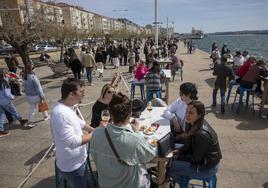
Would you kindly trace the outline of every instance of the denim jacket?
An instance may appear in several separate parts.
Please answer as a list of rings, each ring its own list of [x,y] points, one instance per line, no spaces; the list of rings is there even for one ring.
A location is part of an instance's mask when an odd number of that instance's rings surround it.
[[[34,74],[28,74],[27,76],[27,80],[24,80],[24,84],[25,92],[26,96],[41,96],[39,97],[44,98],[44,95],[42,87],[39,80],[38,79]]]
[[[10,103],[14,98],[14,97],[11,93],[11,91],[10,86],[8,89],[7,85],[8,87],[8,83],[4,81],[5,82],[1,81],[0,84],[1,84],[0,89],[0,105],[6,105]]]

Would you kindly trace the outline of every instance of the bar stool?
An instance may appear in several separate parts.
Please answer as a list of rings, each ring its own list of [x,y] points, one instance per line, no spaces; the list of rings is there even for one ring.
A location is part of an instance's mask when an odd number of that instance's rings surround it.
[[[146,93],[146,100],[149,101],[153,99],[153,94],[155,94],[157,98],[161,98],[161,89],[157,90],[147,90]]]
[[[214,176],[212,176],[205,178],[195,178],[190,180],[189,182],[189,186],[191,186],[193,188],[197,186],[199,187],[208,188],[216,188],[217,182],[217,178],[215,174]],[[190,182],[195,180],[202,181],[202,184],[204,185],[197,184],[196,182],[192,183]]]
[[[235,80],[231,80],[229,83],[228,92],[226,100],[226,103],[227,105],[232,91],[233,86],[238,85],[240,84]]]
[[[252,96],[252,102],[253,114],[255,113],[254,104],[254,92],[253,90],[249,88],[245,88],[240,86],[238,89],[237,87],[237,89],[233,103],[231,108],[233,109],[233,107],[237,97],[237,94],[241,95],[239,96],[239,100],[236,113],[238,114],[242,105],[243,101],[243,98],[244,92],[247,92],[246,101],[246,111],[248,108],[248,103],[250,95]]]
[[[180,184],[179,182],[180,188],[189,188],[189,187],[193,188],[197,187],[210,188],[216,188],[217,186],[217,179],[216,175],[214,175],[209,177],[203,178],[198,178],[186,176],[180,176]],[[173,182],[170,187],[173,188],[174,188],[176,183],[174,182]],[[197,181],[201,182],[203,183],[198,183]]]
[[[140,87],[141,97],[142,100],[146,99],[145,98],[144,87],[144,83],[141,83],[133,81],[131,84],[131,99],[134,99],[135,93],[135,87],[136,85]]]

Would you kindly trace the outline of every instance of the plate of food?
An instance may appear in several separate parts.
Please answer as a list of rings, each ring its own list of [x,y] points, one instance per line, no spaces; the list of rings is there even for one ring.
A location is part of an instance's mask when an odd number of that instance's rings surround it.
[[[140,125],[139,127],[139,131],[143,131],[147,128],[149,127],[146,125]]]
[[[145,129],[144,129],[143,133],[147,135],[152,135],[154,133],[155,129],[153,127],[149,127]]]
[[[154,147],[158,146],[157,145],[157,143],[158,139],[157,139],[153,138],[155,139],[150,139],[149,142],[150,145]]]

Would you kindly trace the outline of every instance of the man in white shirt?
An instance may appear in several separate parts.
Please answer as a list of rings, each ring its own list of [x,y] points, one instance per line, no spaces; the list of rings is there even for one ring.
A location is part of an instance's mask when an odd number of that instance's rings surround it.
[[[67,180],[71,187],[76,188],[86,188],[87,186],[88,168],[86,159],[87,157],[87,150],[86,145],[91,138],[94,128],[90,127],[86,122],[79,117],[74,109],[74,105],[78,104],[84,96],[85,90],[83,82],[77,79],[73,78],[67,78],[63,83],[61,90],[61,98],[53,108],[51,115],[51,126],[53,138],[56,148],[56,166],[60,171],[63,178]],[[82,129],[83,129],[90,133],[83,133]]]

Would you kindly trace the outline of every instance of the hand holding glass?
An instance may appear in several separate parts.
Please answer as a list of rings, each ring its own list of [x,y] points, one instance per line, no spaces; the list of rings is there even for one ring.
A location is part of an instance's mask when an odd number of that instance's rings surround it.
[[[110,114],[108,110],[102,110],[101,115],[102,122],[103,121],[108,122],[110,119]]]

